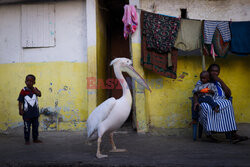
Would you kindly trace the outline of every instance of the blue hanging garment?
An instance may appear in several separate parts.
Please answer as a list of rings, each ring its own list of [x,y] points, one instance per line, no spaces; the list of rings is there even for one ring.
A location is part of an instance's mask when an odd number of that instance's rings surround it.
[[[244,54],[249,54],[250,52],[250,22],[248,21],[246,22],[232,22],[230,26],[231,30],[232,37],[231,44],[231,51],[235,53]]]

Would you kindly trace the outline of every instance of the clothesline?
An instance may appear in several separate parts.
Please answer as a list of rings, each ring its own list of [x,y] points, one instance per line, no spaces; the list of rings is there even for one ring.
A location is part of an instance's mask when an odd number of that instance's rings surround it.
[[[124,8],[124,18],[124,36],[126,40],[126,34],[132,35],[138,25],[137,13],[141,12],[140,16],[141,30],[141,47],[142,52],[141,57],[141,65],[146,68],[159,74],[167,77],[176,78],[176,71],[177,55],[174,51],[178,49],[185,51],[198,50],[199,48],[202,56],[202,69],[205,70],[205,56],[211,56],[215,59],[216,56],[221,57],[225,57],[230,50],[238,54],[246,54],[250,53],[250,47],[248,44],[250,33],[249,34],[250,21],[216,21],[212,20],[182,19],[179,17],[170,16],[163,14],[156,13],[155,5],[153,5],[153,12],[149,12],[146,10],[139,8],[135,5],[125,5]],[[223,41],[223,44],[220,42]],[[157,24],[157,26],[153,25]]]
[[[138,11],[139,10],[147,12],[161,15],[175,18],[179,18],[178,17],[166,15],[167,14],[156,13],[154,12],[150,12],[146,10],[139,8],[135,5],[135,7]]]
[[[137,10],[138,10],[147,12],[161,15],[175,18],[179,18],[181,17],[172,16],[164,14],[154,12],[145,10],[145,9],[138,8],[136,4],[135,7]],[[223,20],[214,20],[200,19],[195,19],[185,18],[183,19],[191,20],[200,21],[204,20],[209,21],[222,21],[226,22],[228,21],[226,20],[227,21]],[[245,21],[233,21],[236,22],[247,22]],[[231,18],[230,17],[230,21],[227,22],[229,22],[233,22]]]

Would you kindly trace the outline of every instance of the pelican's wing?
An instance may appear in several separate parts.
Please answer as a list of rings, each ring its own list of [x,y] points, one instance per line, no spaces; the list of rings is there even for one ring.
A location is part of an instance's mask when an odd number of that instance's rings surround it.
[[[95,108],[88,118],[87,121],[87,127],[88,137],[89,137],[97,130],[99,123],[100,123],[107,118],[110,112],[114,106],[116,102],[116,99],[112,97],[108,99]]]

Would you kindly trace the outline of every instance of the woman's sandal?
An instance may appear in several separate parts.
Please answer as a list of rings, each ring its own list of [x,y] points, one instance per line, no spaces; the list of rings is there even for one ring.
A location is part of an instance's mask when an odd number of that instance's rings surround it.
[[[234,137],[236,138],[232,138],[232,143],[234,144],[244,141],[248,140],[248,137],[246,136],[241,136],[237,135],[237,136]]]
[[[219,143],[220,141],[215,138],[211,135],[209,135],[206,137],[210,140],[208,141],[214,143]]]

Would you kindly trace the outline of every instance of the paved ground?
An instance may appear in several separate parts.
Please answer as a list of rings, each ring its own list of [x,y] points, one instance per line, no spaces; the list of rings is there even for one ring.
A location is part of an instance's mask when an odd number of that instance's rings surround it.
[[[102,153],[106,153],[110,156],[105,159],[99,159],[95,158],[96,146],[96,142],[92,142],[92,144],[88,144],[85,137],[82,132],[41,132],[40,137],[44,143],[40,144],[32,144],[28,146],[24,145],[22,130],[20,129],[15,132],[0,135],[0,167],[9,166],[81,166],[116,166],[114,167],[123,166],[129,167],[140,166],[204,166],[250,166],[250,140],[236,144],[231,144],[224,139],[224,135],[216,135],[223,142],[219,143],[210,143],[204,138],[195,142],[193,141],[191,137],[169,136],[158,136],[147,134],[143,135],[139,135],[132,131],[118,131],[115,135],[115,141],[118,147],[127,149],[128,151],[124,153],[108,153],[111,148],[107,135],[103,140],[102,149]],[[240,134],[249,135],[250,137],[250,125],[242,125],[239,131]]]

